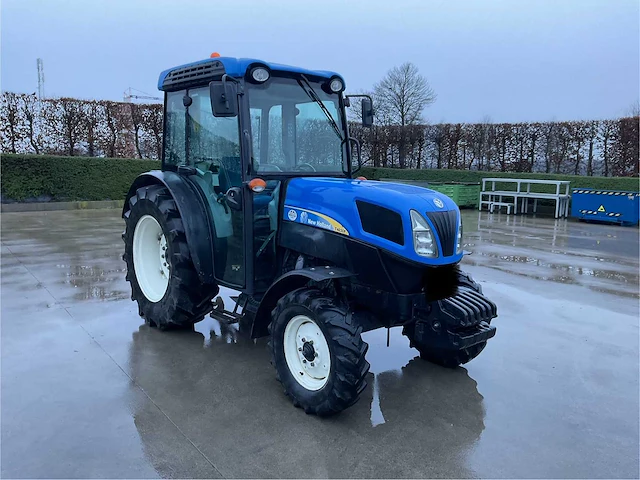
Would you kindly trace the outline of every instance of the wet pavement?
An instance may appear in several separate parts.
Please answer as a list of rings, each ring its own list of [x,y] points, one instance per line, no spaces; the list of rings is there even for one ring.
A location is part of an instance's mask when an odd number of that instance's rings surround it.
[[[462,261],[498,307],[497,334],[479,357],[461,369],[447,370],[420,360],[397,329],[392,329],[390,347],[386,348],[386,330],[365,333],[371,367],[369,385],[356,405],[337,416],[321,420],[293,407],[276,381],[264,340],[250,341],[244,325],[224,326],[209,318],[197,325],[194,332],[160,332],[143,324],[131,299],[121,258],[123,224],[116,210],[2,214],[1,243],[1,477],[262,477],[620,477],[639,477],[639,376],[638,229],[541,218],[463,212],[467,250],[474,252]]]

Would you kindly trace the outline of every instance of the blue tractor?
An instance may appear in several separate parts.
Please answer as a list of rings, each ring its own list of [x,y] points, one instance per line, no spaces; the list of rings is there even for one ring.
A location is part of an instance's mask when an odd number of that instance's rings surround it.
[[[223,322],[242,322],[254,338],[270,336],[269,346],[278,379],[295,405],[314,415],[334,414],[354,404],[365,387],[369,366],[365,357],[368,346],[361,337],[362,331],[399,326],[424,359],[453,368],[476,357],[495,333],[496,306],[482,294],[481,287],[458,268],[463,252],[461,216],[456,204],[447,196],[419,187],[353,178],[361,166],[359,142],[350,136],[346,110],[353,96],[344,95],[344,79],[334,72],[299,68],[252,59],[227,58],[214,55],[208,59],[162,71],[157,87],[164,92],[164,137],[162,169],[140,175],[130,188],[123,208],[126,274],[141,315],[150,326],[162,329],[191,327],[209,314]],[[370,97],[359,95],[363,126],[373,124],[373,106]],[[218,294],[220,285],[239,291],[233,310],[227,310]]]

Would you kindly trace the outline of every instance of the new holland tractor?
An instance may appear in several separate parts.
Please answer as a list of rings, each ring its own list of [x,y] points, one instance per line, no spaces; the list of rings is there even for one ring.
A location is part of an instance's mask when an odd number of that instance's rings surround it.
[[[490,320],[497,316],[496,306],[482,294],[481,287],[457,267],[463,256],[462,225],[459,209],[449,197],[421,187],[353,178],[361,166],[360,144],[349,133],[346,110],[354,96],[344,95],[344,78],[330,71],[310,70],[251,59],[226,58],[215,54],[208,59],[172,68],[161,73],[157,87],[164,92],[164,137],[162,169],[140,175],[131,186],[123,208],[126,273],[141,317],[153,328],[191,328],[208,314],[222,322],[250,325],[252,338],[271,336],[269,346],[276,375],[293,404],[308,413],[330,416],[354,404],[366,385],[369,365],[365,357],[368,347],[360,334],[373,329],[400,326],[423,359],[453,368],[476,357],[496,331]],[[373,106],[370,97],[359,95],[363,126],[373,125]],[[233,309],[227,309],[218,294],[221,284],[239,292]]]

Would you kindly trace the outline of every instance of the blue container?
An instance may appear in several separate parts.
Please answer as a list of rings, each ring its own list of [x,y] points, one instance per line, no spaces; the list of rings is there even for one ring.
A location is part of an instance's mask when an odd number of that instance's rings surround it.
[[[628,225],[635,225],[639,223],[640,213],[640,193],[638,192],[584,189],[573,189],[572,194],[572,201],[571,216],[580,219],[607,222]]]

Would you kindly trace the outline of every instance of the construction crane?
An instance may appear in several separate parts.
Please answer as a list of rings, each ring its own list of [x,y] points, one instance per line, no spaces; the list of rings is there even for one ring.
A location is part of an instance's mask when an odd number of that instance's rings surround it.
[[[130,87],[124,92],[123,101],[129,103],[134,99],[161,101],[162,99],[159,97],[152,96],[145,92]],[[135,94],[133,93],[134,91],[139,93]]]

